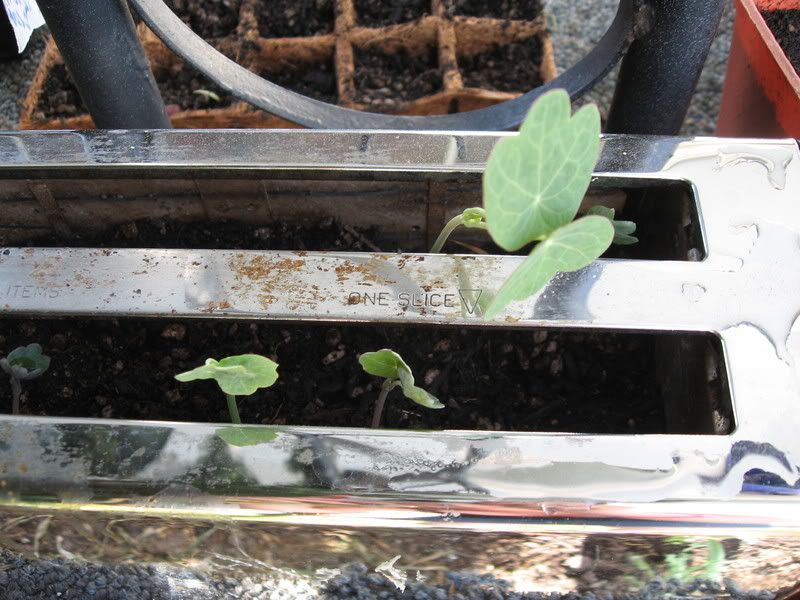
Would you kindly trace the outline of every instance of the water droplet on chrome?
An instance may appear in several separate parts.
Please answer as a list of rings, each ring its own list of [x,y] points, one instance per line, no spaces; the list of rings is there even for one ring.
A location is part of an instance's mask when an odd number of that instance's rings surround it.
[[[706,293],[706,288],[699,284],[695,283],[684,283],[682,286],[682,291],[684,295],[689,301],[694,302],[699,302]]]

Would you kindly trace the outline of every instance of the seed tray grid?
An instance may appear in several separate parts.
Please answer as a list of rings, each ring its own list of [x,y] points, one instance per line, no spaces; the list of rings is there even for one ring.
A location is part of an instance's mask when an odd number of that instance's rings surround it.
[[[458,63],[459,56],[476,54],[495,46],[503,46],[536,37],[541,41],[541,60],[539,75],[544,83],[557,76],[552,45],[543,13],[528,21],[456,16],[447,17],[442,0],[431,0],[430,14],[414,21],[381,27],[364,27],[359,25],[353,0],[335,0],[335,24],[331,33],[305,37],[265,38],[259,34],[259,10],[262,5],[256,0],[242,0],[239,9],[239,21],[234,35],[208,40],[216,48],[252,71],[267,77],[327,64],[335,76],[338,105],[363,110],[372,107],[358,100],[354,79],[356,54],[354,48],[367,52],[376,50],[390,54],[403,50],[415,57],[430,51],[436,58],[436,66],[441,78],[440,89],[430,95],[394,104],[391,112],[409,115],[443,114],[481,108],[516,97],[527,90],[512,93],[465,87]],[[222,128],[237,127],[254,128],[297,127],[284,120],[253,108],[243,102],[235,101],[230,107],[178,111],[170,116],[173,126],[180,128],[210,127]],[[45,119],[37,108],[47,79],[55,65],[63,63],[54,41],[50,38],[24,103],[20,119],[20,129],[84,129],[94,127],[90,115]],[[171,69],[180,69],[183,63],[141,22],[137,30],[158,81]]]

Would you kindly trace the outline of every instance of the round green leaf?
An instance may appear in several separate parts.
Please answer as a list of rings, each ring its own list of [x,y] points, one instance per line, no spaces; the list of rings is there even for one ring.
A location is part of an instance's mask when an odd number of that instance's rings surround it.
[[[563,90],[554,90],[544,94],[534,103],[517,136],[505,138],[497,143],[488,160],[483,179],[483,193],[487,224],[490,235],[499,246],[508,251],[513,251],[544,237],[573,220],[589,184],[599,151],[600,117],[595,105],[585,105],[572,116],[568,94]]]
[[[238,447],[242,447],[251,446],[274,441],[277,437],[277,432],[273,429],[268,427],[250,426],[229,426],[218,429],[216,432],[217,437],[229,444]]]
[[[610,221],[605,217],[594,215],[583,217],[556,230],[546,239],[537,245],[521,265],[515,270],[497,293],[484,312],[484,318],[488,320],[493,319],[512,301],[526,299],[544,287],[556,273],[574,271],[589,265],[609,247],[614,236],[614,229]]]
[[[371,375],[392,379],[398,378],[398,370],[402,367],[409,368],[400,355],[389,349],[382,349],[374,352],[366,352],[360,355],[358,360],[364,371]]]
[[[205,364],[190,371],[174,376],[178,381],[185,382],[201,379],[215,379],[224,393],[236,396],[253,394],[257,389],[269,387],[274,384],[278,377],[277,369],[278,365],[273,361],[265,357],[254,354],[245,354],[225,358],[219,361],[212,359],[207,359]]]
[[[33,343],[26,346],[19,347],[10,352],[8,356],[0,360],[0,367],[10,375],[20,380],[27,380],[36,378],[48,369],[50,362],[50,357],[43,354],[41,345],[37,343]]]

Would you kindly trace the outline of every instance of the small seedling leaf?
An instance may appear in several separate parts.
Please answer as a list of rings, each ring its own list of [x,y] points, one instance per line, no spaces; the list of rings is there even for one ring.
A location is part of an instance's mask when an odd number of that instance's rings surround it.
[[[461,216],[463,226],[470,228],[475,228],[486,229],[486,212],[483,208],[477,207],[472,207],[464,210]]]
[[[597,215],[605,217],[611,221],[613,221],[615,216],[615,209],[613,208],[602,205],[594,205],[589,208],[586,213],[588,215]]]
[[[241,447],[251,446],[274,441],[277,437],[277,432],[271,428],[265,427],[255,427],[230,426],[221,428],[216,431],[216,436],[232,446]]]
[[[278,377],[277,369],[278,365],[273,361],[265,357],[254,354],[245,354],[224,358],[219,361],[209,358],[203,366],[175,376],[178,381],[185,382],[201,379],[215,379],[223,392],[234,396],[247,395],[254,393],[257,389],[269,387],[274,384]]]
[[[613,244],[618,245],[631,245],[635,244],[639,241],[637,237],[624,234],[615,233],[613,240]]]
[[[416,403],[428,408],[444,408],[443,404],[434,396],[430,394],[425,390],[415,385],[415,380],[410,368],[399,354],[389,349],[382,349],[377,351],[364,353],[359,357],[359,361],[364,371],[372,375],[384,378],[388,380],[395,380],[399,381],[403,394],[409,399]]]
[[[708,540],[707,544],[708,554],[706,566],[703,573],[703,577],[710,580],[715,581],[719,579],[722,573],[726,558],[725,548],[719,540],[713,538]]]
[[[615,209],[600,205],[594,205],[587,211],[586,215],[597,215],[606,217],[611,221],[614,228],[614,238],[612,243],[618,245],[631,245],[638,242],[638,238],[632,235],[636,230],[636,225],[634,222],[625,220],[615,220]]]
[[[593,105],[584,106],[572,116],[569,95],[563,90],[554,90],[541,96],[534,104],[522,125],[518,136],[505,138],[496,145],[489,158],[483,179],[483,195],[489,234],[498,245],[508,251],[515,251],[529,243],[543,238],[573,220],[589,184],[599,149],[600,119],[597,107]]]
[[[393,351],[388,349],[384,349],[372,352],[366,352],[360,355],[358,360],[364,371],[371,375],[382,377],[388,379],[395,379],[399,378],[398,372],[401,366],[408,368],[400,355]]]
[[[415,381],[412,373],[406,365],[398,373],[402,391],[405,397],[424,407],[434,409],[440,409],[445,406],[434,396],[422,388],[415,385]]]
[[[614,233],[611,223],[607,218],[595,215],[580,218],[556,230],[546,239],[537,245],[526,259],[511,275],[500,289],[484,312],[484,319],[491,320],[512,301],[526,299],[544,287],[556,273],[575,271],[588,265],[601,255],[610,246]]]
[[[203,96],[215,102],[220,102],[221,100],[220,96],[216,93],[212,91],[203,89],[198,89],[193,91],[193,94]]]
[[[33,343],[26,346],[19,347],[10,352],[8,356],[0,360],[0,368],[11,376],[19,380],[28,380],[36,378],[45,372],[48,368],[50,364],[50,357],[43,354],[41,345],[37,343]]]

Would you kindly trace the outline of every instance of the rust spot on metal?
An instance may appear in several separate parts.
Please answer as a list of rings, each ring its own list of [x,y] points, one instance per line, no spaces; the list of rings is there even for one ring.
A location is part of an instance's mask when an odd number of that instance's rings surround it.
[[[346,261],[334,268],[339,283],[344,282],[354,274],[360,275],[360,279],[359,283],[363,285],[369,285],[369,282],[392,285],[397,281],[391,280],[377,272],[376,269],[385,269],[382,263],[381,257],[373,257],[365,264],[355,264],[349,261]]]
[[[225,310],[231,308],[232,305],[227,300],[217,301],[219,302],[212,301],[208,302],[206,306],[201,312],[211,313],[217,310]]]
[[[254,256],[250,261],[245,264],[235,267],[239,273],[252,280],[258,280],[263,279],[273,274],[283,274],[301,269],[305,263],[305,260],[285,258],[275,260],[265,256]]]
[[[260,294],[259,293],[258,298],[259,302],[264,309],[265,309],[275,302],[277,301],[277,297],[273,295],[268,293]]]
[[[93,280],[82,273],[76,271],[74,274],[75,281],[83,285],[85,289],[93,289],[95,282]]]
[[[300,278],[307,266],[306,260],[302,258],[295,259],[277,256],[264,256],[260,255],[249,257],[243,254],[237,254],[229,263],[236,280],[230,291],[238,295],[248,296],[258,301],[262,308],[266,309],[282,298],[290,298],[296,303],[287,308],[294,310],[303,305],[313,310],[317,304],[325,300],[318,287],[301,283]],[[300,252],[295,252],[295,255],[301,256]]]
[[[354,273],[366,273],[364,265],[356,265],[348,261],[341,264],[335,267],[335,272],[339,282],[343,282]]]

